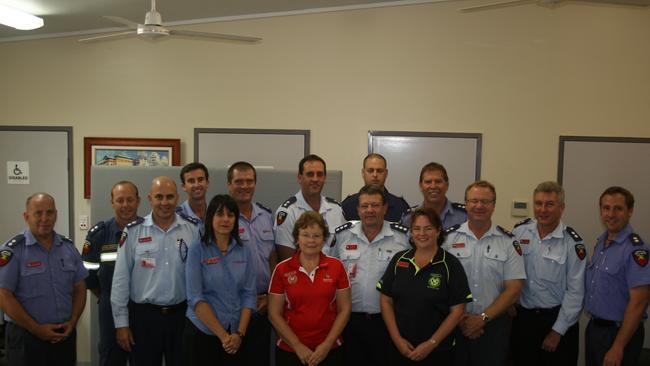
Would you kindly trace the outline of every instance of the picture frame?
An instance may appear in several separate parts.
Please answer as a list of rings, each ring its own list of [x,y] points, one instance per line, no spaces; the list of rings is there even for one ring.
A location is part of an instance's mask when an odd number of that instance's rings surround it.
[[[91,166],[96,165],[102,165],[109,166],[113,165],[128,166],[176,166],[180,165],[180,151],[181,139],[133,138],[118,138],[84,137],[84,198],[89,199],[91,194],[91,178],[90,174]]]

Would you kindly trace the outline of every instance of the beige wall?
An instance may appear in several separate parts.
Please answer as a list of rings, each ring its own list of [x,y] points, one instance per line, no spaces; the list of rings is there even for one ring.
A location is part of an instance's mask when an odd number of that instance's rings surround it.
[[[483,133],[482,176],[496,184],[502,206],[497,206],[496,221],[508,227],[516,220],[510,217],[507,202],[526,197],[538,181],[556,178],[558,135],[650,137],[650,10],[576,4],[550,9],[533,5],[465,14],[456,11],[458,4],[429,4],[251,20],[184,27],[200,30],[261,36],[265,40],[259,45],[174,40],[152,43],[132,39],[83,45],[70,38],[0,44],[0,125],[70,125],[74,127],[75,215],[90,213],[88,202],[83,199],[83,136],[182,138],[182,162],[187,162],[193,157],[193,127],[310,129],[312,152],[322,155],[332,168],[344,170],[344,195],[360,186],[360,161],[367,151],[367,130],[390,130]],[[83,319],[80,331],[80,361],[89,360],[88,319]],[[77,231],[76,238],[83,238],[85,232]]]

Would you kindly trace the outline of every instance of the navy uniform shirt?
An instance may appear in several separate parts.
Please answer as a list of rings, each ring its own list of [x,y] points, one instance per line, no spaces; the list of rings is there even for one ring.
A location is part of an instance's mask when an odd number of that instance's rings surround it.
[[[384,199],[388,206],[388,209],[384,218],[387,221],[398,223],[405,211],[409,209],[409,205],[402,196],[399,197],[392,194],[385,188],[384,191]],[[358,201],[359,194],[355,193],[346,197],[341,204],[345,219],[349,221],[355,220],[359,220],[358,211]]]
[[[256,202],[253,206],[250,220],[240,212],[239,221],[239,236],[245,246],[251,250],[253,264],[256,274],[256,294],[266,294],[270,281],[270,273],[269,260],[271,253],[275,250],[274,245],[273,220],[271,210]]]
[[[464,204],[457,203],[446,200],[445,206],[440,214],[440,218],[442,222],[443,229],[446,229],[450,227],[464,223],[467,219],[467,212]],[[424,202],[418,206],[414,206],[408,209],[401,218],[400,224],[405,227],[410,228],[411,222],[411,214],[415,209],[424,207]]]
[[[78,251],[71,240],[55,233],[53,242],[49,251],[39,244],[29,229],[25,231],[0,247],[0,287],[12,292],[17,300],[27,313],[39,324],[58,324],[69,320],[72,312],[72,301],[74,285],[85,279],[88,273],[84,267]],[[13,321],[5,314],[5,320]]]
[[[650,267],[648,261],[650,249],[638,235],[634,233],[632,227],[628,224],[623,230],[617,233],[606,249],[604,243],[608,235],[606,231],[597,240],[593,255],[586,268],[586,279],[585,310],[595,317],[619,322],[623,320],[625,309],[629,301],[629,290],[636,287],[650,284]]]

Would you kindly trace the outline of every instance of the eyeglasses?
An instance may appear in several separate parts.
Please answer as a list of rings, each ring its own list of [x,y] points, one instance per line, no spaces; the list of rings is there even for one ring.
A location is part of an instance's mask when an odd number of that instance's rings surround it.
[[[483,199],[482,200],[476,199],[468,199],[467,198],[466,203],[470,203],[474,205],[481,204],[485,206],[491,205],[491,204],[495,203],[495,200],[491,200]]]
[[[323,235],[319,233],[314,234],[310,234],[305,232],[301,232],[300,234],[299,232],[299,236],[304,238],[307,239],[321,240],[323,237]]]

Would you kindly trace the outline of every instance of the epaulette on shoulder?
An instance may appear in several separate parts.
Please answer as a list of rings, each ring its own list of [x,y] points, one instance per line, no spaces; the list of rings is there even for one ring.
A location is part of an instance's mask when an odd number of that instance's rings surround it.
[[[457,224],[452,226],[444,230],[445,235],[446,234],[449,234],[456,231],[460,228],[461,224]]]
[[[289,207],[297,201],[297,198],[294,196],[292,196],[284,202],[281,206],[283,208],[287,208]]]
[[[416,206],[412,206],[408,208],[405,212],[405,214],[409,214],[413,212],[413,211],[419,207],[418,205],[414,205]]]
[[[452,202],[451,205],[453,208],[459,210],[467,212],[466,211],[466,205],[464,204],[459,203],[455,202]]]
[[[267,213],[272,213],[272,210],[269,208],[265,206],[258,202],[256,202],[256,204],[257,206],[265,211],[269,212]]]
[[[177,213],[180,217],[189,222],[195,225],[198,225],[200,221],[197,219],[193,217],[186,215],[183,213]]]
[[[183,211],[183,210],[182,206],[177,206],[175,210],[176,213],[182,213]]]
[[[391,223],[390,226],[394,231],[398,231],[403,233],[406,234],[408,233],[408,228],[397,223]]]
[[[7,240],[6,244],[9,248],[13,248],[17,246],[21,245],[25,243],[25,237],[23,234],[19,234],[17,235],[8,241]]]
[[[531,218],[527,218],[519,222],[514,225],[514,228],[516,228],[520,226],[525,225],[531,222],[532,220]]]
[[[61,235],[59,235],[61,239],[65,242],[67,242],[74,245],[74,242],[69,238],[65,236]]]
[[[335,233],[338,233],[346,230],[352,227],[353,225],[353,223],[351,222],[347,222],[344,224],[339,226],[335,229]]]
[[[579,234],[571,227],[567,226],[565,229],[566,231],[571,237],[575,242],[582,242],[583,240]]]
[[[104,222],[105,221],[100,221],[94,225],[88,232],[87,238],[88,237],[93,237],[99,234],[104,230],[106,226]]]
[[[641,237],[637,234],[635,233],[631,233],[629,236],[629,238],[634,246],[639,246],[644,244],[644,242]]]
[[[144,218],[143,218],[140,217],[135,220],[131,222],[126,225],[126,228],[130,228],[134,226],[136,226],[144,222]]]
[[[325,197],[326,201],[330,203],[337,204],[335,205],[341,206],[341,203],[337,200],[333,198],[329,197]]]
[[[497,229],[507,236],[509,237],[513,237],[514,235],[509,231],[502,227],[498,225],[497,224]]]

